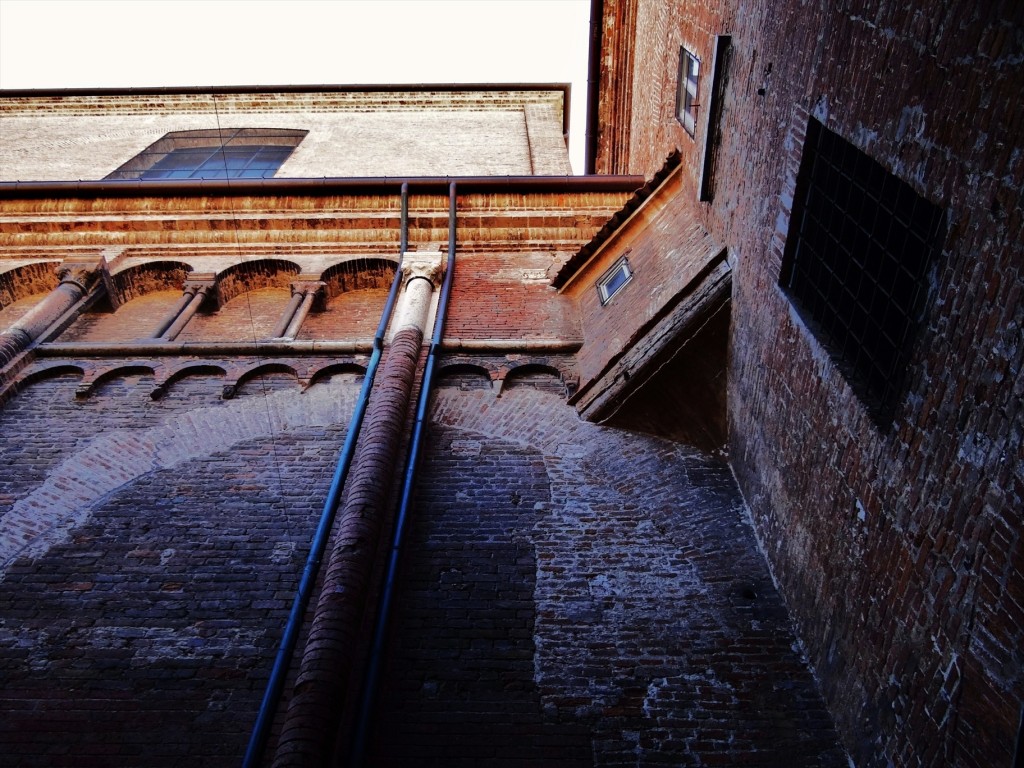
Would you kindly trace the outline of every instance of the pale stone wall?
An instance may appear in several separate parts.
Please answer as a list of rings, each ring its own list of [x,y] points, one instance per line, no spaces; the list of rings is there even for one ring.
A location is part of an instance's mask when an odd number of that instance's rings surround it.
[[[53,97],[13,97],[0,102],[0,181],[102,179],[169,132],[200,129],[271,128],[301,129],[309,132],[275,176],[293,178],[464,175],[561,175],[570,173],[562,123],[562,90],[545,91],[387,92],[374,93],[220,94],[215,96],[191,94]]]

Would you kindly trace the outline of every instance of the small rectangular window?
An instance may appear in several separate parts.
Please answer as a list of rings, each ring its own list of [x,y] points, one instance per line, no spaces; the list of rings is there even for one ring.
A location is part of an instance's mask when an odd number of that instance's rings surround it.
[[[690,136],[695,136],[699,89],[699,78],[700,62],[694,54],[682,47],[680,54],[676,116]]]
[[[607,304],[615,294],[623,288],[631,279],[633,274],[627,258],[622,256],[598,281],[597,288],[602,305]]]

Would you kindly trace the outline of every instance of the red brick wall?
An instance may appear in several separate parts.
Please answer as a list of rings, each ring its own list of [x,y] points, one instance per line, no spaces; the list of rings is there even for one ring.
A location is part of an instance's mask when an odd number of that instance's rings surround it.
[[[556,255],[549,252],[518,252],[510,250],[495,252],[468,251],[458,251],[455,278],[456,289],[452,294],[445,336],[463,339],[549,339],[578,340],[580,335],[579,324],[574,307],[551,287],[549,270],[558,262]]]
[[[182,290],[178,289],[160,290],[145,294],[122,305],[114,312],[93,312],[83,313],[60,337],[60,342],[85,342],[98,341],[111,342],[128,341],[151,338],[164,319],[182,297]]]
[[[857,765],[1010,765],[1024,698],[1024,640],[1021,515],[1024,508],[1021,446],[1022,288],[1022,154],[1016,149],[1024,114],[1019,97],[1024,81],[1016,61],[1022,20],[1011,4],[880,3],[850,14],[825,4],[737,2],[733,25],[733,54],[723,115],[723,144],[714,204],[702,207],[683,196],[713,234],[735,253],[729,402],[732,462],[768,557],[822,682],[834,717]],[[890,427],[877,428],[834,364],[776,286],[804,127],[811,113],[945,210],[949,228],[930,287],[931,302],[909,368],[909,383]],[[649,23],[638,34],[633,113],[616,130],[632,129],[630,169],[650,171],[679,141],[663,130],[678,47],[659,43],[663,30]],[[705,28],[701,10],[676,4],[682,38]],[[639,3],[641,15],[658,16],[658,4]]]
[[[311,313],[306,317],[297,339],[349,339],[366,341],[374,337],[388,293],[389,287],[348,290],[328,300],[324,311]]]
[[[288,304],[291,294],[288,288],[267,287],[241,293],[235,296],[215,311],[208,314],[197,313],[178,336],[177,341],[251,341],[269,338]]]

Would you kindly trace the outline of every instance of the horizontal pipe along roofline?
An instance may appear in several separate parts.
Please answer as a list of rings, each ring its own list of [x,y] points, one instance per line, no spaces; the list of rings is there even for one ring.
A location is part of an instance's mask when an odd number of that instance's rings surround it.
[[[219,180],[193,180],[171,181],[145,180],[43,181],[16,181],[0,182],[0,199],[75,198],[130,197],[295,195],[366,194],[395,194],[404,183],[419,193],[445,194],[452,182],[458,183],[460,194],[475,193],[551,193],[632,192],[644,185],[646,178],[637,175],[571,176],[559,176],[373,177],[278,178],[240,181]]]

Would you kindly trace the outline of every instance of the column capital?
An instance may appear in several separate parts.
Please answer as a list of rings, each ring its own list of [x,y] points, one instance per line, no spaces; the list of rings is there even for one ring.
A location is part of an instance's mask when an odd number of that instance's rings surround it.
[[[406,286],[414,278],[422,278],[428,280],[435,288],[439,286],[443,275],[443,254],[439,251],[408,251],[403,254],[402,263],[403,282]]]
[[[78,287],[84,294],[97,278],[105,263],[101,256],[88,256],[86,257],[67,257],[57,266],[56,271],[60,283],[68,283]]]
[[[325,282],[317,280],[298,280],[290,283],[291,295],[299,294],[304,296],[308,293],[317,294],[323,291],[326,286]]]

